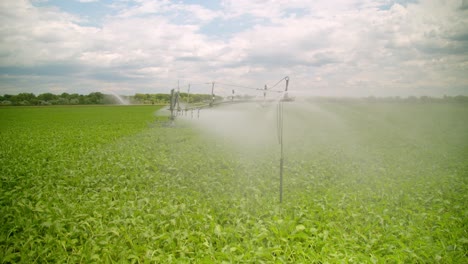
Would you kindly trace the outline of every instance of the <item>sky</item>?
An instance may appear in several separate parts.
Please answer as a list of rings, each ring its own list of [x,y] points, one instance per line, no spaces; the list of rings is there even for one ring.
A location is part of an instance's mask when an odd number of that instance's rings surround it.
[[[48,92],[59,94],[64,92],[86,94],[93,92],[112,92],[124,95],[139,93],[165,93],[178,86],[184,91],[190,85],[192,92],[209,93],[213,81],[219,95],[230,93],[233,87],[226,84],[259,88],[270,87],[286,76],[290,78],[289,89],[300,95],[325,96],[419,96],[468,95],[468,0],[261,0],[177,0],[0,0],[0,94],[16,94],[28,91],[37,94]],[[237,94],[254,92],[236,88]]]

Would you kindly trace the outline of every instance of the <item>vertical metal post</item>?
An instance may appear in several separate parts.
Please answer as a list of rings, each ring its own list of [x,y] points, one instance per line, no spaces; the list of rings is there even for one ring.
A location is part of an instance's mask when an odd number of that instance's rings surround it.
[[[285,93],[283,99],[278,102],[278,111],[277,118],[278,118],[277,122],[278,128],[278,136],[280,147],[280,182],[279,186],[280,198],[279,196],[280,203],[282,203],[283,197],[283,172],[284,162],[284,158],[283,131],[283,101],[288,98],[288,93],[289,77],[286,76],[284,79],[286,83],[285,88]],[[266,87],[265,85],[265,89],[266,91]]]
[[[170,109],[171,115],[170,119],[173,120],[175,119],[174,114],[175,98],[174,89],[171,89],[170,104]]]
[[[288,99],[288,92],[289,78],[287,75],[285,78],[286,83],[285,90],[284,99]]]
[[[215,82],[212,82],[212,92],[211,90],[212,99],[210,105],[211,107],[213,105],[215,97],[214,92],[214,86]]]
[[[177,107],[176,109],[177,115],[180,115],[180,107],[179,100],[180,92],[179,79],[178,81],[177,89],[176,98],[176,103]]]
[[[180,106],[179,100],[180,98],[179,99],[180,94],[178,90],[176,94],[176,99],[177,113],[180,113],[180,109],[181,111]]]
[[[280,147],[280,179],[279,190],[280,194],[279,199],[280,203],[282,203],[283,197],[283,168],[284,162],[283,141],[283,108],[282,101],[278,101],[278,136]]]

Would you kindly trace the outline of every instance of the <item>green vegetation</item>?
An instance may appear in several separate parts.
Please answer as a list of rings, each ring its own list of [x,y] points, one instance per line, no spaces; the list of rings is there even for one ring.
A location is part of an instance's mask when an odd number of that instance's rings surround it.
[[[468,105],[456,103],[437,103],[415,104],[349,102],[285,103],[285,170],[284,203],[278,204],[278,144],[244,146],[225,137],[209,137],[190,123],[177,120],[175,126],[162,125],[154,114],[158,106],[0,107],[0,259],[2,263],[73,262],[220,263],[224,262],[359,263],[466,263],[468,250],[468,137]],[[262,107],[252,118],[263,118]]]
[[[129,98],[133,101],[132,102],[140,104],[170,104],[170,94],[145,94],[137,93],[133,96]],[[191,103],[195,103],[209,102],[212,98],[212,94],[190,94],[182,92],[180,94],[180,101],[185,102]],[[215,100],[219,101],[223,99],[223,98],[219,96],[215,96]]]
[[[85,105],[108,104],[120,104],[120,100],[116,98],[116,94],[104,94],[100,92],[93,92],[87,95],[63,93],[59,95],[48,93],[39,94],[38,96],[32,93],[22,93],[15,95],[6,94],[0,96],[0,105],[26,106],[53,105]],[[459,96],[445,96],[441,98],[437,98],[425,96],[418,97],[410,96],[406,98],[394,97],[388,97],[378,98],[374,97],[360,98],[315,98],[314,101],[323,102],[341,102],[345,101],[352,102],[395,102],[418,103],[468,103],[468,96],[457,95]],[[170,103],[170,93],[149,94],[137,93],[132,96],[118,96],[123,100],[131,104],[161,104],[165,105]],[[197,105],[209,103],[212,99],[212,94],[191,94],[180,92],[180,101],[184,103],[189,103]],[[245,94],[233,96],[235,101],[244,100],[253,100],[255,96]],[[223,97],[215,95],[215,101],[224,101]]]
[[[0,105],[17,105],[21,106],[36,105],[75,105],[98,104],[110,104],[116,102],[112,99],[109,98],[113,96],[107,95],[107,96],[99,92],[94,92],[86,95],[63,93],[59,95],[48,93],[39,94],[38,96],[32,93],[22,93],[15,95],[6,94],[0,97]]]
[[[93,92],[87,95],[63,93],[59,95],[48,93],[39,94],[38,96],[32,93],[22,93],[15,95],[6,94],[2,96],[0,94],[0,105],[27,106],[68,105],[87,105],[110,104],[120,104],[120,100],[116,98],[116,95],[108,94],[104,94],[100,92]],[[132,104],[168,104],[170,101],[170,94],[145,94],[137,93],[133,96],[120,96],[121,99]],[[180,93],[181,100],[185,102],[198,103],[206,102],[211,100],[212,96],[211,94],[194,94]],[[224,99],[219,96],[214,96],[217,101]]]

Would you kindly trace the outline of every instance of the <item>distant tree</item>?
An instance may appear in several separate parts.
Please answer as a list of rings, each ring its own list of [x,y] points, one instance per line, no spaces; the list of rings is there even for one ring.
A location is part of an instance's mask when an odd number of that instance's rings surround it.
[[[409,96],[406,100],[409,102],[417,102],[418,100],[419,99],[415,96]]]
[[[459,96],[455,96],[453,99],[454,102],[461,103],[468,103],[468,96],[458,95]]]
[[[87,95],[87,100],[84,100],[88,103],[86,104],[100,104],[101,102],[104,98],[104,94],[103,94],[99,92],[94,92]]]
[[[11,100],[13,103],[14,104],[23,105],[27,105],[36,104],[36,96],[32,93],[19,93],[18,95],[14,95],[11,99]]]
[[[156,94],[155,93],[154,98],[157,103],[169,103],[170,97],[170,95],[168,94],[164,94],[158,93],[160,94]]]
[[[2,96],[1,103],[4,105],[10,105],[14,102],[12,102],[13,95],[6,94]]]
[[[134,99],[138,102],[142,103],[146,98],[146,95],[145,94],[137,93],[134,95]]]
[[[87,95],[63,93],[59,95],[48,93],[39,94],[37,97],[32,93],[21,93],[17,95],[13,95],[5,94],[0,97],[0,103],[3,105],[48,105],[55,104],[53,105],[82,104],[107,104],[115,102],[109,99],[103,94],[99,92],[93,92]],[[159,104],[167,104],[170,100],[170,94],[163,93],[153,94],[147,94],[136,93],[135,95],[127,98],[128,99],[135,103],[152,104],[158,103]],[[211,94],[196,94],[180,93],[180,102],[187,102],[190,97],[190,103],[202,103],[206,104],[211,102],[213,99]],[[215,95],[214,101],[221,101],[225,98]],[[244,95],[245,99],[249,99],[253,98],[252,96]]]
[[[65,92],[60,95],[58,101],[59,99],[60,104],[69,104],[70,102],[70,94]]]
[[[80,103],[79,102],[80,95],[76,93],[72,93],[74,94],[70,94],[68,97],[69,104],[75,105]]]
[[[16,94],[17,99],[21,101],[30,101],[37,98],[36,97],[33,93],[21,93],[17,95]]]
[[[431,98],[427,96],[422,96],[419,98],[420,102],[425,103],[427,103],[431,101]]]
[[[58,99],[58,96],[54,94],[50,93],[44,93],[39,95],[38,94],[37,99],[40,100],[47,102],[50,102]]]
[[[11,100],[13,96],[14,95],[6,94],[3,96],[4,100],[8,100],[11,101]]]
[[[79,95],[78,99],[77,97],[79,104],[86,104],[87,100],[86,102],[86,97],[83,95]]]

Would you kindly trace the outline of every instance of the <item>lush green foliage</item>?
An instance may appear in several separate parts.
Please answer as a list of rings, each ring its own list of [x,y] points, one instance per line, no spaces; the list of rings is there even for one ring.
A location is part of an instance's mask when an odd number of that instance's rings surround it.
[[[111,103],[115,103],[111,100],[105,100],[106,95],[99,92],[93,92],[87,95],[63,93],[59,95],[48,93],[39,94],[38,96],[32,93],[22,93],[15,95],[6,94],[0,97],[0,104],[3,105],[67,105],[100,104]]]
[[[104,94],[100,92],[93,92],[87,95],[63,93],[59,95],[50,93],[45,93],[37,95],[30,93],[20,93],[16,95],[4,94],[6,95],[0,95],[0,105],[30,106],[45,105],[75,105],[120,104],[120,100],[116,99],[116,95],[108,94]],[[124,100],[133,104],[168,104],[170,101],[170,94],[145,94],[137,93],[133,96],[119,96]],[[209,101],[213,98],[211,94],[196,94],[180,93],[180,99],[185,102],[198,103]],[[219,96],[215,96],[216,100],[220,102],[223,98]]]
[[[17,105],[21,106],[42,105],[79,105],[102,104],[121,104],[114,94],[104,94],[100,92],[93,92],[87,95],[63,93],[59,94],[45,93],[37,95],[30,93],[20,93],[16,95],[6,94],[0,96],[0,105]],[[425,96],[418,97],[410,96],[406,98],[396,97],[388,97],[378,98],[374,97],[360,98],[314,98],[313,100],[320,102],[334,101],[367,102],[396,102],[419,103],[438,103],[442,102],[449,103],[468,103],[468,96],[459,95],[457,96],[445,96],[441,98],[437,98]],[[124,100],[132,104],[170,104],[170,93],[147,94],[137,93],[132,96],[119,96]],[[186,103],[205,103],[210,102],[212,98],[211,94],[192,94],[180,92],[180,101]],[[245,100],[253,100],[255,96],[243,94],[245,95],[234,95],[234,101]],[[221,101],[225,99],[231,100],[231,96],[224,98],[215,94],[215,101]]]
[[[130,98],[134,103],[143,104],[155,104],[153,103],[162,104],[169,104],[170,102],[171,94],[145,94],[137,93]],[[191,94],[180,92],[179,97],[180,95],[180,101],[190,103],[199,103],[209,101],[213,98],[211,94]],[[215,96],[215,99],[218,101],[224,99],[219,96]]]
[[[467,106],[459,104],[421,104],[417,105],[350,103],[344,104],[323,102],[315,106],[315,110],[285,105],[285,195],[283,204],[278,203],[278,145],[270,145],[246,151],[232,146],[226,138],[208,138],[187,123],[179,122],[174,126],[157,125],[154,121],[155,107],[86,107],[0,108],[0,185],[0,257],[3,263],[16,262],[146,262],[219,263],[223,262],[366,263],[462,263],[467,261],[468,241],[468,141]]]

